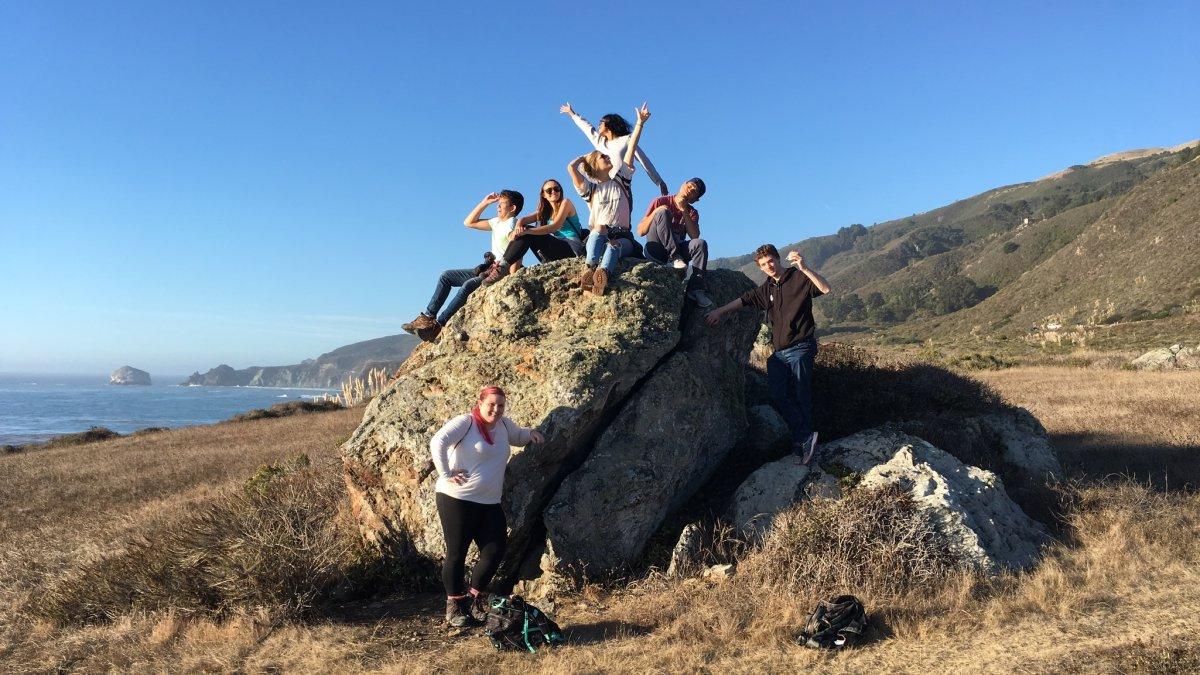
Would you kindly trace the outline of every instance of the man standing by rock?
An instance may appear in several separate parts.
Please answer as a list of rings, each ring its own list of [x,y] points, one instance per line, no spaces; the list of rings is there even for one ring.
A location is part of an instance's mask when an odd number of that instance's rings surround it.
[[[424,341],[429,342],[435,340],[450,318],[465,304],[468,296],[482,284],[482,277],[478,268],[448,269],[441,274],[427,308],[412,321],[401,326],[404,331],[414,333]],[[491,255],[496,262],[502,260],[524,202],[523,195],[515,190],[504,190],[487,195],[464,219],[464,225],[469,228],[491,232]],[[482,212],[492,203],[497,204],[497,216],[489,219],[481,219]],[[460,289],[446,306],[442,308],[451,289],[456,287]],[[484,268],[481,274],[487,274],[489,270]]]
[[[672,264],[678,269],[685,269],[691,263],[688,296],[702,308],[710,307],[713,303],[704,292],[704,280],[708,259],[707,242],[700,238],[699,215],[693,204],[701,198],[707,189],[701,178],[691,178],[680,187],[676,194],[658,197],[651,201],[645,215],[638,225],[638,235],[647,238],[645,253],[651,259],[663,264]]]
[[[795,251],[788,253],[789,267],[783,269],[778,251],[774,245],[764,244],[754,251],[755,262],[768,278],[763,284],[706,315],[706,324],[716,326],[725,315],[743,307],[754,307],[768,312],[774,351],[767,361],[767,375],[770,394],[776,407],[789,427],[793,438],[793,453],[805,464],[811,462],[818,434],[813,430],[811,380],[817,348],[811,299],[829,292],[830,286],[821,275],[807,266],[802,255]]]

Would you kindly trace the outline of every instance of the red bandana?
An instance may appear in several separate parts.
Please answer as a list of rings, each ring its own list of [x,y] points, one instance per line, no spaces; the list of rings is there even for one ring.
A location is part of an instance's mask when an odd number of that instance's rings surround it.
[[[472,409],[471,414],[474,421],[477,425],[486,442],[490,445],[494,444],[492,436],[488,428],[479,411],[477,406]]]

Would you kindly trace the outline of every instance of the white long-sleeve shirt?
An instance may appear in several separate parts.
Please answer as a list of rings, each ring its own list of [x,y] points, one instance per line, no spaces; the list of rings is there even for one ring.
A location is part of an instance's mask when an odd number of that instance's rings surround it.
[[[502,417],[491,432],[494,443],[488,443],[475,423],[471,414],[463,414],[448,421],[430,440],[431,457],[438,474],[435,491],[459,499],[484,504],[496,504],[501,502],[505,471],[511,451],[511,444],[522,447],[529,443],[532,429],[521,427],[507,417]],[[452,473],[461,469],[467,472],[467,482],[460,486],[449,479]]]
[[[573,113],[569,116],[579,129],[587,136],[593,147],[607,155],[614,166],[622,166],[631,136],[623,136],[615,138],[611,141],[602,137],[590,123],[580,115]],[[658,186],[665,195],[668,188],[643,150],[640,146],[635,150],[635,158],[645,170],[648,178]]]

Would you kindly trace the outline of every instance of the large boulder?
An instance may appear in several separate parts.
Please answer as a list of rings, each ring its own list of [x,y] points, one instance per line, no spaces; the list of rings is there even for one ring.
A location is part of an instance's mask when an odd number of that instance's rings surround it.
[[[679,347],[626,402],[598,440],[581,467],[565,479],[546,508],[544,519],[549,540],[561,560],[584,567],[585,572],[607,572],[629,567],[641,557],[646,542],[666,516],[678,509],[706,480],[747,431],[743,373],[757,327],[747,321],[729,321],[711,329],[703,327],[702,313],[690,311],[684,319],[684,333]],[[710,278],[708,291],[715,303],[724,304],[752,287],[746,278],[723,274]]]
[[[773,514],[811,494],[819,484],[826,497],[831,476],[842,476],[842,482],[859,490],[895,484],[906,489],[963,562],[993,574],[1003,568],[1026,569],[1038,559],[1041,546],[1050,540],[1046,529],[1027,515],[1009,497],[1000,479],[994,473],[966,464],[922,439],[904,433],[892,425],[857,433],[819,446],[820,470],[808,471],[789,457],[763,466],[746,480],[735,495],[731,516],[736,526],[760,530]]]
[[[1194,347],[1185,347],[1179,343],[1169,347],[1154,349],[1138,357],[1131,362],[1132,367],[1138,370],[1155,370],[1200,369],[1200,346]]]
[[[402,369],[404,374],[368,406],[362,422],[342,448],[345,477],[354,511],[367,539],[388,550],[405,549],[436,558],[445,552],[433,495],[434,481],[428,447],[431,436],[446,420],[471,408],[481,385],[497,384],[509,391],[508,415],[518,423],[539,428],[548,440],[515,451],[508,468],[503,501],[511,533],[503,573],[510,582],[525,557],[540,557],[545,541],[544,511],[569,475],[581,491],[597,497],[587,473],[611,468],[588,458],[597,450],[623,461],[647,449],[648,438],[664,429],[689,440],[712,434],[717,441],[690,450],[668,443],[659,461],[674,462],[681,478],[668,490],[655,493],[644,484],[632,485],[657,503],[639,515],[648,522],[629,528],[653,533],[668,507],[683,500],[721,456],[742,421],[723,398],[741,388],[741,370],[728,364],[744,362],[754,328],[752,317],[741,317],[719,330],[697,332],[693,343],[680,344],[685,331],[692,332],[699,318],[685,315],[683,285],[670,268],[624,260],[618,275],[602,298],[582,294],[573,282],[582,264],[576,259],[536,265],[477,292],[444,329],[438,342],[416,350]],[[709,275],[710,296],[723,303],[751,285],[741,273],[715,271]],[[611,559],[595,563],[564,540],[571,560],[597,570]],[[690,412],[697,408],[725,420],[733,429],[724,435],[702,416]],[[637,550],[643,543],[630,541],[624,550]],[[594,523],[575,520],[575,526],[587,529]],[[613,473],[603,480],[628,479]],[[553,542],[556,557],[567,557]],[[591,507],[581,502],[581,515]]]
[[[110,376],[109,385],[138,385],[147,386],[152,384],[150,375],[148,372],[126,365],[114,371]]]

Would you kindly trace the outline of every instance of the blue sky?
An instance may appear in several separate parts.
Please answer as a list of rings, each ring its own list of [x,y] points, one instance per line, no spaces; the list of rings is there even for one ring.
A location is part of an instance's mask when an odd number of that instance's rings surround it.
[[[0,9],[0,371],[106,372],[127,363],[159,373],[291,363],[357,340],[391,334],[423,307],[442,268],[472,266],[488,246],[487,235],[463,229],[461,219],[484,193],[502,187],[516,188],[532,200],[543,178],[565,179],[565,163],[588,148],[581,134],[556,110],[566,100],[591,120],[648,101],[653,113],[642,144],[672,187],[695,174],[707,180],[708,193],[698,206],[714,256],[743,254],[762,242],[789,243],[857,222],[871,225],[1128,148],[1174,145],[1200,136],[1199,3],[1128,3],[521,3],[347,3],[7,2]],[[641,175],[635,179],[636,210],[652,195],[652,185]]]

